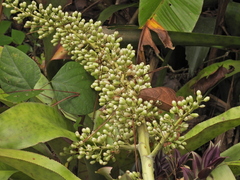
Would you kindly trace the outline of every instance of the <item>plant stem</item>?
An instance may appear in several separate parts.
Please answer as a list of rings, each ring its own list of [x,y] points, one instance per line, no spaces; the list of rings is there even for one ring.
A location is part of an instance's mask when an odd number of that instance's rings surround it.
[[[142,168],[142,175],[144,180],[154,180],[154,174],[153,159],[151,155],[149,143],[149,135],[146,126],[146,124],[144,123],[140,125],[137,130],[138,130],[138,150],[140,155]]]

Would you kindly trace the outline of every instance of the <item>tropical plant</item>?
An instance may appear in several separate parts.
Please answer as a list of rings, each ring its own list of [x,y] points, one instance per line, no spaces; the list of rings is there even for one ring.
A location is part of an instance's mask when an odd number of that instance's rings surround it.
[[[189,125],[185,122],[199,116],[194,110],[205,107],[200,103],[209,101],[209,97],[203,97],[201,91],[207,92],[209,86],[197,91],[201,82],[212,76],[209,70],[204,69],[198,76],[183,87],[178,93],[186,98],[176,96],[173,90],[164,87],[152,88],[150,84],[149,67],[142,62],[135,65],[132,60],[136,55],[130,44],[125,48],[119,47],[122,39],[118,37],[118,33],[108,34],[103,33],[101,22],[86,21],[81,18],[81,13],[77,12],[70,14],[62,11],[60,7],[52,7],[51,4],[45,8],[33,1],[28,6],[26,2],[10,1],[4,2],[5,7],[12,8],[11,13],[18,13],[14,19],[21,23],[26,18],[33,18],[25,22],[25,27],[30,28],[30,32],[37,32],[41,39],[53,34],[52,44],[56,45],[60,43],[74,61],[66,63],[50,81],[41,73],[39,68],[28,56],[12,47],[6,46],[1,50],[0,65],[0,83],[2,90],[1,102],[11,107],[0,115],[1,119],[0,134],[2,138],[0,142],[0,161],[2,162],[3,178],[7,179],[15,173],[22,172],[33,179],[73,179],[86,178],[82,174],[77,177],[60,163],[64,165],[74,172],[75,167],[82,168],[76,164],[85,161],[89,171],[88,176],[92,179],[98,179],[102,178],[92,173],[96,171],[109,179],[117,178],[122,179],[154,179],[154,161],[159,151],[167,156],[174,151],[173,162],[169,167],[176,170],[173,174],[176,178],[180,167],[185,164],[189,154],[185,155],[181,158],[177,148],[183,152],[189,150],[194,150],[220,133],[239,125],[239,117],[235,112],[239,107],[234,108],[216,117],[199,124],[183,136],[182,133]],[[216,167],[224,158],[219,157],[218,146],[211,145],[203,157],[203,166],[198,166],[201,160],[199,156],[193,153],[194,176],[206,177],[210,174],[209,167]],[[208,67],[217,71],[224,72],[220,79],[239,73],[238,62],[228,61],[234,70],[224,63],[219,71],[219,65],[214,64]],[[141,172],[130,172],[131,166],[125,166],[130,160],[122,159],[126,152],[131,156],[131,152],[139,153],[141,165]],[[145,33],[150,29],[157,30],[151,27],[153,22],[159,23],[157,18],[151,16],[149,21],[145,18]],[[164,96],[169,96],[168,100],[163,100],[147,92],[157,92]],[[224,163],[225,172],[229,177],[234,178],[228,166]],[[186,177],[191,174],[185,167],[182,176]],[[218,166],[209,177],[216,177],[214,172],[219,174]],[[25,178],[23,174],[17,173],[16,177]],[[209,154],[215,154],[213,161],[209,158]],[[100,109],[96,104],[98,95]],[[44,156],[55,159],[61,163],[49,159]],[[217,129],[214,133],[208,129]],[[108,164],[111,168],[107,167],[99,168]],[[204,138],[197,140],[204,133]],[[22,102],[28,100],[32,102]]]

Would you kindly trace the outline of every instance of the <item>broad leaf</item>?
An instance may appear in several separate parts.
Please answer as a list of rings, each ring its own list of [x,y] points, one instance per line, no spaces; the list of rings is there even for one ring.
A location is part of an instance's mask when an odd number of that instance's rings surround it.
[[[187,149],[183,150],[184,152],[189,151],[195,150],[196,149],[202,145],[206,143],[217,136],[218,135],[232,128],[236,127],[240,125],[240,117],[239,113],[240,109],[240,106],[232,108],[231,109],[217,116],[198,124],[194,127],[188,132],[183,136],[185,136],[185,140],[187,144],[185,147]]]
[[[8,36],[4,35],[0,35],[0,44],[1,46],[10,44],[12,42],[12,38]]]
[[[226,163],[229,167],[235,176],[239,176],[240,174],[240,160],[236,161],[232,161],[226,162]]]
[[[0,35],[1,35],[5,34],[7,30],[8,30],[11,25],[11,21],[7,21],[3,20],[0,22]]]
[[[0,179],[3,180],[9,180],[9,178],[15,173],[19,171],[17,170],[12,167],[7,165],[7,164],[0,162]]]
[[[32,146],[37,144],[40,142],[45,142],[55,138],[61,137],[65,137],[76,141],[75,134],[69,130],[71,127],[71,123],[65,119],[63,117],[56,108],[47,106],[43,104],[33,103],[22,103],[7,110],[0,115],[0,148],[7,148],[20,149]]]
[[[5,46],[2,51],[2,53],[0,57],[0,84],[4,92],[9,92],[23,90],[29,89],[33,89],[40,77],[40,70],[35,62],[25,54],[21,51],[13,47],[9,46]]]
[[[1,88],[0,91],[0,101],[9,107],[16,105],[11,101],[6,98],[9,96],[9,95],[5,93]]]
[[[228,149],[221,153],[222,158],[223,157],[227,157],[225,160],[225,162],[234,161],[236,161],[240,159],[240,155],[239,151],[240,147],[240,143],[239,143],[237,144],[236,144],[232,146]]]
[[[54,93],[51,86],[49,81],[48,80],[45,76],[41,74],[41,76],[39,80],[34,87],[34,89],[38,89],[39,90],[44,89],[43,92],[42,92],[37,96],[36,97],[42,102],[49,105],[52,103],[54,95]]]
[[[27,44],[23,44],[25,45],[18,45],[16,48],[20,50],[25,53],[26,53],[30,50],[31,46]]]
[[[15,30],[13,28],[11,33],[13,41],[15,44],[22,44],[24,39],[25,39],[25,33],[19,30]]]
[[[56,97],[57,101],[61,101],[59,105],[66,112],[78,115],[85,115],[93,111],[96,100],[97,95],[95,91],[90,87],[94,80],[94,78],[87,73],[84,69],[83,66],[76,62],[69,62],[63,66],[53,78],[51,82],[54,90]]]
[[[234,36],[239,36],[240,34],[239,30],[240,26],[240,14],[237,12],[239,12],[240,4],[239,2],[231,0],[228,4],[227,7],[225,15],[224,24],[225,22],[227,32],[231,35]]]
[[[172,41],[175,46],[177,45],[186,46],[201,46],[210,47],[229,48],[239,48],[240,44],[240,37],[235,36],[215,35],[196,33],[192,33],[168,31],[169,36],[170,36]],[[116,27],[116,28],[119,32],[124,40],[122,43],[125,46],[130,43],[131,44],[135,47],[137,47],[137,46],[141,32],[141,30],[140,30],[135,27]],[[154,33],[152,33],[153,40],[156,44],[157,45],[162,45],[162,42],[160,41],[158,36]],[[107,29],[103,31],[108,33],[112,33],[115,31]]]
[[[137,3],[133,3],[131,4],[124,4],[112,5],[104,9],[100,14],[98,18],[98,20],[102,22],[103,24],[110,16],[114,15],[112,14],[120,10],[130,7],[137,7],[138,4]]]
[[[233,174],[231,170],[228,166],[229,165],[223,164],[220,165],[215,169],[212,171],[210,176],[207,176],[209,177],[205,180],[227,180],[225,179],[230,180],[236,180],[236,179]]]
[[[165,30],[170,31],[191,32],[193,29],[198,19],[202,9],[203,0],[177,0],[173,1],[169,0],[150,0],[152,1],[146,0],[140,0],[139,15],[139,21],[140,27],[144,26],[148,19],[153,18],[162,26]]]
[[[188,62],[189,67],[189,71],[190,75],[194,75],[195,70],[203,63],[208,53],[209,49],[209,47],[193,46],[187,46],[186,49],[186,58]],[[210,18],[200,17],[193,31],[193,32],[198,33],[212,34],[214,33],[215,25],[216,18]]]
[[[30,152],[20,150],[6,149],[0,149],[0,161],[8,165],[13,167],[18,170],[21,171],[26,174],[30,177],[34,179],[41,180],[72,180],[81,180],[77,177],[64,166],[56,161],[44,156]]]
[[[23,91],[11,93],[8,94],[10,95],[6,97],[6,99],[14,103],[22,102],[23,101],[28,100],[28,99],[36,96],[40,94],[43,90],[23,90]]]

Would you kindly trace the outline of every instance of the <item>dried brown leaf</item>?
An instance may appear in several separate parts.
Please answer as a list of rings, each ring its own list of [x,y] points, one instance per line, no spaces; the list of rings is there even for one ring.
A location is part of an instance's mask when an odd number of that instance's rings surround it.
[[[207,77],[204,77],[202,78],[193,85],[192,84],[191,89],[194,89],[195,93],[198,89],[199,90],[203,93],[202,94],[206,93],[209,89],[215,86],[220,80],[224,78],[226,74],[230,73],[235,69],[231,68],[228,69],[222,66],[217,69],[217,70]]]
[[[174,49],[170,36],[169,36],[167,31],[156,21],[155,22],[154,18],[152,18],[148,20],[143,28],[141,33],[139,42],[138,47],[138,52],[137,63],[144,62],[145,62],[144,50],[144,46],[147,45],[151,46],[154,50],[156,54],[159,54],[160,52],[155,43],[153,42],[152,37],[150,30],[150,29],[158,34],[159,39],[160,39],[165,47],[172,49]]]
[[[152,18],[148,20],[146,24],[147,27],[158,34],[159,39],[162,41],[163,45],[167,48],[174,49],[173,44],[172,44],[170,36],[169,36],[167,31],[153,18]]]
[[[53,60],[66,59],[70,59],[70,56],[66,53],[69,53],[60,45],[57,49],[55,53],[51,59],[51,62]]]
[[[144,26],[141,33],[139,42],[138,47],[138,62],[137,62],[138,64],[142,62],[145,62],[144,48],[143,46],[147,45],[151,46],[154,50],[156,54],[159,54],[160,52],[154,42],[153,42],[151,33],[148,27],[146,26]]]
[[[144,99],[142,100],[148,101],[152,100],[154,101],[156,106],[161,109],[167,111],[169,111],[172,107],[172,102],[173,100],[178,101],[183,99],[182,97],[178,97],[177,98],[176,93],[173,89],[166,87],[158,87],[154,88],[148,88],[141,90],[138,97]]]

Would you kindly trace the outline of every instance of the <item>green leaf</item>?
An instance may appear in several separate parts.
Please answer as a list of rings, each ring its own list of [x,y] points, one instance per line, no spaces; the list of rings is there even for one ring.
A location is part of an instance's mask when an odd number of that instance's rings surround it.
[[[8,30],[11,25],[11,21],[0,21],[0,35],[1,35],[5,34],[7,30]]]
[[[56,96],[57,101],[62,101],[59,105],[66,112],[78,115],[85,115],[93,111],[94,110],[94,106],[96,101],[97,93],[90,87],[94,80],[94,78],[87,73],[84,69],[83,66],[76,62],[68,62],[63,66],[53,78],[51,82]],[[77,93],[79,93],[79,97],[76,97]]]
[[[225,78],[221,79],[222,80],[229,77],[233,76],[235,74],[240,72],[240,61],[228,60],[225,61],[217,63],[215,63],[205,68],[198,73],[198,75],[193,78],[177,91],[177,95],[186,97],[190,95],[195,96],[194,91],[195,90],[191,88],[194,84],[204,77],[207,77],[213,73],[220,67],[222,66],[228,69],[232,67],[234,68],[233,72],[230,73],[225,75]]]
[[[45,142],[55,138],[61,137],[65,137],[77,141],[74,133],[70,131],[72,127],[71,123],[65,119],[63,117],[56,108],[47,106],[43,104],[35,103],[21,103],[7,110],[0,115],[0,148],[7,148],[20,149],[29,147],[37,144],[40,142]]]
[[[139,23],[140,27],[144,26],[147,20],[151,18],[153,18],[162,26],[168,31],[170,31],[191,32],[193,29],[198,19],[202,9],[203,1],[204,0],[177,0],[173,1],[169,0],[150,0],[152,1],[146,0],[140,0],[139,15]]]
[[[9,180],[9,178],[15,173],[19,171],[17,170],[12,167],[7,165],[7,164],[0,162],[0,179],[3,180]]]
[[[227,157],[224,162],[235,161],[240,159],[240,155],[239,151],[240,147],[240,143],[236,144],[232,146],[228,149],[221,153],[221,157]]]
[[[10,170],[3,171],[5,170],[0,170],[0,179],[3,180],[9,180],[9,178],[15,173],[19,171],[16,170],[12,170],[8,171]]]
[[[23,33],[23,32],[18,30],[12,29],[11,35],[14,43],[16,44],[20,44],[19,45],[23,43],[23,41],[25,38],[25,33]]]
[[[236,179],[231,170],[228,166],[229,165],[224,164],[220,164],[222,165],[217,166],[217,168],[212,171],[210,176],[208,178],[207,176],[207,180],[236,180]]]
[[[57,139],[53,139],[47,142],[48,147],[50,147],[50,150],[54,152],[55,153],[54,156],[57,157],[58,160],[62,163],[66,163],[68,158],[70,157],[68,156],[61,156],[60,153],[63,152],[63,148],[66,147],[70,146],[69,145],[69,142],[65,141],[61,138],[55,138]],[[72,164],[72,161],[71,162]]]
[[[34,90],[26,91],[22,90],[24,91],[11,93],[10,92],[9,96],[8,96],[4,98],[11,102],[16,103],[17,103],[28,100],[29,99],[36,96],[42,92],[44,90]]]
[[[38,81],[40,77],[41,73],[39,68],[35,62],[25,54],[19,50],[13,47],[9,46],[4,46],[0,59],[0,84],[4,92],[20,91],[21,90],[33,89],[35,85]]]
[[[11,43],[12,42],[12,38],[8,36],[4,35],[0,35],[0,46],[7,45]]]
[[[240,174],[240,161],[238,160],[239,161],[234,161],[226,162],[226,163],[229,167],[235,176],[239,176]]]
[[[112,5],[108,7],[101,12],[99,18],[98,16],[98,20],[102,22],[103,23],[114,13],[120,10],[130,7],[137,7],[138,3],[133,3],[131,4],[126,4]]]
[[[11,177],[12,180],[34,180],[28,176],[20,171],[18,171],[18,172],[13,174]]]
[[[240,110],[240,106],[232,108],[231,109],[217,116],[198,124],[194,127],[188,132],[184,135],[185,137],[185,142],[188,144],[184,147],[187,149],[183,150],[184,152],[189,151],[195,150],[196,149],[202,145],[206,143],[220,134],[227,131],[227,130],[231,129],[240,125],[240,116],[239,112]]]
[[[16,47],[18,49],[25,53],[27,53],[30,49],[31,47],[27,44],[23,44],[25,45],[20,45]]]
[[[240,37],[234,36],[216,35],[197,33],[175,32],[177,31],[168,31],[168,33],[174,45],[189,46],[203,46],[210,47],[231,48],[239,48],[240,46]],[[127,46],[128,44],[132,44],[133,46],[137,48],[138,44],[139,38],[141,31],[138,27],[121,26],[119,27],[120,26],[114,28],[119,32],[119,33],[124,40],[121,44],[123,46]],[[162,45],[162,43],[159,39],[158,35],[154,32],[152,35],[153,40],[156,44],[157,45]],[[110,28],[112,29],[104,29],[104,32],[109,34],[114,32],[113,27]]]
[[[20,150],[6,149],[0,149],[0,161],[3,162],[8,165],[13,167],[18,170],[21,171],[26,174],[30,177],[34,179],[41,180],[72,180],[81,180],[77,177],[64,166],[56,161],[44,156],[30,152]]]
[[[195,70],[203,63],[208,53],[210,48],[209,47],[193,46],[187,46],[186,49],[186,59],[188,62],[189,68],[189,72],[191,76],[194,75]],[[194,32],[199,33],[212,34],[214,33],[216,18],[208,17],[209,18],[204,17],[200,17],[193,31]]]
[[[48,80],[45,76],[41,74],[41,76],[39,80],[34,87],[34,89],[44,89],[43,92],[36,96],[40,101],[46,104],[51,105],[54,97],[54,93],[51,86],[49,81]]]
[[[226,8],[224,23],[225,21],[226,26],[225,26],[227,31],[230,35],[237,36],[239,36],[240,34],[239,30],[240,26],[240,17],[239,10],[240,6],[239,2],[229,1],[228,5],[227,6],[227,10]]]
[[[9,95],[5,93],[1,88],[0,91],[0,102],[1,102],[8,106],[9,107],[11,107],[15,105],[16,104],[7,99],[7,95],[8,97]]]

